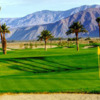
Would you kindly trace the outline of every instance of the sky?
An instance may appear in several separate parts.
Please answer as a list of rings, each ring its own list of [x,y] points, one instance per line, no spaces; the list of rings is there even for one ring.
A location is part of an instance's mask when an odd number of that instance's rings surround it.
[[[58,10],[62,11],[67,10],[72,8],[77,7],[84,5],[92,5],[96,4],[100,5],[100,0],[0,0],[0,5],[2,9],[1,8],[0,14],[0,18],[12,18],[19,17],[23,17],[29,14],[39,11],[43,10],[47,10],[60,11]]]

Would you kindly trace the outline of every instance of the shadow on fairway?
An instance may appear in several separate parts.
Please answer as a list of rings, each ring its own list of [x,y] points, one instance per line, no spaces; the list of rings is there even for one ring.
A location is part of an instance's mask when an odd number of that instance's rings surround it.
[[[66,64],[62,64],[51,60],[47,60],[46,57],[26,57],[22,58],[18,58],[6,59],[0,59],[2,61],[6,63],[13,64],[10,66],[8,66],[9,68],[18,70],[28,72],[35,73],[33,74],[38,73],[36,74],[41,73],[46,73],[57,72],[61,72],[65,71],[68,72],[72,71],[76,71],[84,69],[85,69],[87,68],[83,68],[75,67],[67,65],[67,62]],[[92,69],[95,67],[91,67]],[[46,63],[44,63],[45,60]],[[37,62],[38,61],[40,62]]]
[[[2,59],[0,60],[6,63],[10,63],[8,64],[12,63],[12,66],[7,66],[10,68],[23,71],[35,73],[44,73],[57,72],[68,71],[73,69],[74,70],[76,69],[71,66],[63,65],[62,65],[59,63],[49,61],[45,60],[45,57],[23,57],[25,58],[20,58],[6,59]],[[42,62],[42,61],[46,61],[47,63],[46,64]],[[41,62],[36,62],[36,60],[40,60]],[[64,67],[59,67],[62,66]],[[28,60],[28,64],[27,62]],[[46,67],[43,67],[44,66]]]

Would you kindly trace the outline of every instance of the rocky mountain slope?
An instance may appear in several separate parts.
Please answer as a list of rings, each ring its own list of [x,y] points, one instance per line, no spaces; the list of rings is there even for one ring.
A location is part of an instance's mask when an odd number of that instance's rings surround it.
[[[66,36],[65,32],[67,31],[69,26],[75,21],[78,21],[82,23],[89,32],[89,36],[94,37],[98,36],[98,26],[95,20],[98,17],[100,17],[100,8],[90,8],[84,11],[79,12],[70,16],[66,18],[61,20],[54,23],[47,24],[41,25],[30,26],[26,27],[16,28],[12,28],[11,31],[12,32],[9,37],[9,35],[7,35],[8,40],[31,40],[36,39],[39,34],[40,36],[41,31],[45,29],[49,30],[55,37],[66,37]],[[80,34],[80,36],[87,36],[87,33],[83,34]],[[75,35],[70,35],[70,37],[72,37]]]

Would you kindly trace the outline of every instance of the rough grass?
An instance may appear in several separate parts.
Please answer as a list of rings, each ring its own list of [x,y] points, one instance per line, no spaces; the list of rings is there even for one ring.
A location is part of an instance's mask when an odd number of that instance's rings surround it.
[[[82,49],[82,46],[79,52],[77,52],[75,48],[60,48],[48,49],[48,51],[44,51],[44,49],[30,50],[32,49],[22,50],[9,51],[7,55],[2,55],[4,54],[0,53],[0,93],[10,92],[15,93],[23,92],[27,93],[32,92],[68,92],[87,93],[100,93],[100,80],[98,77],[98,71],[97,52],[97,48]]]

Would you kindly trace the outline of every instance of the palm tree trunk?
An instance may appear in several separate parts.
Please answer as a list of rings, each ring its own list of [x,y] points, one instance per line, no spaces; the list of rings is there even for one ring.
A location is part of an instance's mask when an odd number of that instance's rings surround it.
[[[1,38],[1,45],[2,43],[2,39],[3,39],[1,30],[1,26],[0,24],[0,28]]]
[[[79,51],[79,44],[78,41],[79,43],[78,38],[78,33],[76,33],[76,39],[77,51]]]
[[[2,42],[3,46],[3,53],[6,54],[7,44],[5,37],[5,33],[4,32],[3,39],[3,44]]]
[[[45,51],[47,51],[47,46],[46,48],[47,41],[45,39]]]
[[[3,49],[3,36],[1,31],[1,39],[2,51]]]
[[[1,31],[1,44],[3,39],[2,33]]]
[[[3,38],[1,30],[1,24],[0,27],[0,31],[1,35],[0,33],[1,37],[1,42],[2,48],[3,50]]]

